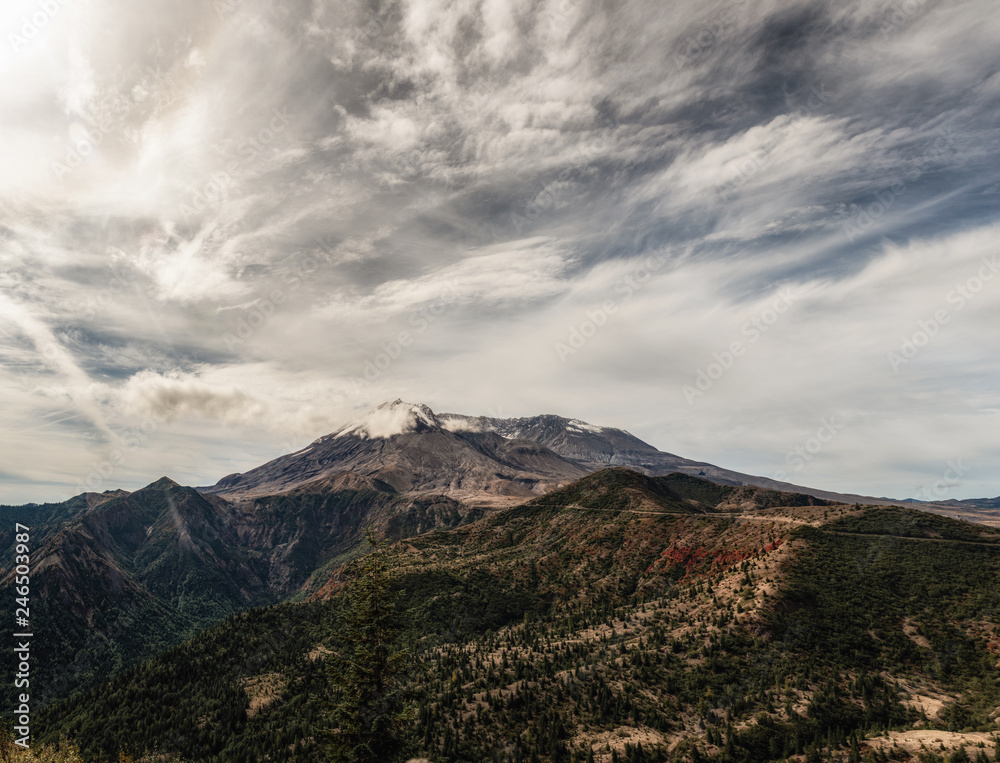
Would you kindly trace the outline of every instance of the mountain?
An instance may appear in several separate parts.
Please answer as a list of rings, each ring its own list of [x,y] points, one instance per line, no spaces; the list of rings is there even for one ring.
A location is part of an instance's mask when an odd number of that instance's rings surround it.
[[[582,476],[590,471],[530,439],[502,436],[491,431],[475,432],[450,428],[426,406],[397,401],[385,404],[297,452],[283,456],[247,472],[228,475],[212,487],[200,488],[204,493],[239,498],[284,492],[337,473],[348,472],[378,480],[399,492],[446,495],[457,500],[482,502],[501,501],[538,495]]]
[[[972,499],[959,501],[960,504],[973,508],[982,509],[995,510],[1000,509],[1000,497],[990,499]]]
[[[60,505],[2,508],[9,520],[31,522],[36,547],[32,586],[38,597],[31,623],[43,635],[37,644],[43,700],[105,678],[240,610],[315,594],[341,564],[357,552],[365,527],[372,526],[394,540],[451,528],[480,519],[484,510],[436,493],[400,493],[384,480],[348,472],[321,475],[279,492],[230,499],[184,487],[165,477],[139,490],[80,495]],[[816,499],[720,485],[679,474],[654,478],[621,468],[603,470],[536,499],[543,502],[586,508],[601,502],[608,493],[656,511],[697,512],[758,508],[780,502],[796,506]],[[537,444],[490,433],[478,439],[479,451],[502,457],[516,449],[525,464],[530,454],[541,452],[545,464],[553,461]],[[421,422],[430,431],[407,433],[432,445],[451,435]],[[13,573],[8,573],[0,588],[13,600]],[[13,544],[0,557],[7,570],[12,570]]]
[[[236,499],[291,490],[307,482],[346,471],[385,482],[399,492],[437,494],[476,505],[505,505],[546,492],[596,470],[612,466],[621,466],[653,476],[682,473],[730,486],[752,486],[780,492],[793,492],[839,503],[896,504],[900,501],[826,491],[741,473],[663,452],[626,431],[548,414],[521,418],[498,418],[434,412],[426,405],[396,401],[382,405],[297,452],[280,457],[246,472],[227,475],[213,486],[198,488],[204,493]],[[983,507],[956,506],[925,504],[924,509],[979,518]]]
[[[438,528],[449,528],[478,517],[476,511],[442,495],[404,496],[383,482],[352,474],[336,474],[303,484],[290,491],[234,502],[180,485],[165,477],[139,490],[79,495],[61,504],[0,508],[0,516],[31,526],[33,551],[31,625],[37,635],[32,652],[38,660],[36,702],[44,701],[105,678],[241,610],[306,595],[326,581],[332,569],[356,552],[366,527],[370,525],[396,539]],[[13,612],[14,588],[14,534],[0,556],[5,571],[0,591]],[[14,685],[6,684],[0,695],[9,700]],[[8,649],[1,661],[5,667],[13,657]]]
[[[614,467],[452,529],[421,534],[392,545],[387,556],[414,656],[404,687],[416,712],[409,730],[412,756],[442,763],[535,761],[539,763],[844,761],[857,760],[936,761],[964,744],[973,757],[981,741],[992,756],[1000,701],[1000,668],[996,582],[1000,572],[1000,531],[905,508],[829,505],[808,496],[720,485],[686,475],[655,477]],[[89,755],[114,759],[121,748],[196,761],[264,760],[312,763],[327,759],[321,748],[326,654],[338,648],[336,624],[350,562],[307,602],[244,612],[100,686],[44,709],[36,721],[48,740],[73,735]]]
[[[912,501],[913,506],[929,507],[933,510],[940,509],[956,515],[961,515],[975,521],[980,521],[991,515],[995,517],[1000,508],[1000,497],[990,499],[988,498],[957,500],[944,500],[932,502]]]
[[[305,448],[207,488],[186,488],[165,477],[135,492],[86,493],[59,504],[0,507],[0,517],[33,527],[32,613],[37,706],[120,677],[154,655],[239,612],[289,601],[317,601],[337,592],[369,526],[402,544],[397,566],[421,644],[454,644],[484,648],[482,638],[530,618],[554,618],[560,606],[572,611],[582,602],[626,610],[641,621],[645,596],[656,597],[692,575],[732,587],[731,567],[784,546],[743,624],[750,639],[765,638],[784,611],[824,597],[813,577],[806,594],[790,585],[789,569],[802,569],[804,548],[827,548],[831,571],[848,562],[869,567],[887,555],[898,566],[896,538],[924,542],[904,576],[935,601],[982,594],[970,561],[953,591],[927,584],[911,567],[926,556],[940,575],[949,572],[937,555],[959,542],[964,566],[976,548],[988,548],[979,571],[994,574],[993,537],[972,525],[893,508],[881,515],[872,505],[882,501],[826,493],[747,476],[662,453],[627,432],[554,416],[502,419],[436,414],[425,406],[399,402],[385,404]],[[947,624],[931,623],[954,639],[989,638],[990,614],[960,624],[950,608]],[[987,500],[923,505],[932,510],[968,516],[995,510]],[[0,553],[5,574],[0,589],[9,607],[14,599],[13,538]],[[859,593],[843,584],[870,585],[842,571],[829,584],[849,598]],[[893,567],[882,570],[893,586],[901,573]],[[268,683],[268,675],[253,673],[244,679]],[[668,622],[682,616],[670,603]],[[906,617],[918,623],[920,613],[911,607]],[[431,663],[443,657],[436,652],[420,658]],[[12,668],[9,649],[0,664]],[[12,701],[10,684],[0,694]],[[495,728],[496,740],[511,731]],[[238,703],[242,687],[229,698]]]
[[[744,474],[705,462],[695,461],[661,451],[624,430],[611,427],[596,426],[583,421],[549,414],[518,418],[497,418],[445,413],[438,417],[448,428],[469,432],[493,432],[505,437],[532,440],[591,472],[609,466],[622,466],[651,475],[665,475],[678,472],[704,478],[722,484],[739,486],[748,485],[779,491],[801,493],[841,503],[900,503],[891,499],[875,498],[852,494],[843,494],[795,485],[759,476]]]
[[[80,496],[35,516],[31,522],[35,550],[33,555],[31,625],[37,635],[32,654],[37,660],[37,702],[104,677],[246,607],[270,602],[261,558],[240,548],[234,528],[226,520],[226,507],[212,502],[196,491],[163,478],[136,492],[105,494],[101,500]],[[11,596],[13,577],[11,572],[3,579],[4,596]],[[12,548],[3,555],[9,559]]]

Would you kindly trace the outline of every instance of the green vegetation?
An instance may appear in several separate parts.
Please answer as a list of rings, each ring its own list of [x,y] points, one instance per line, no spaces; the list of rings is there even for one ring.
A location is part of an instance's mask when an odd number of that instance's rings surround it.
[[[398,646],[400,623],[387,571],[384,543],[369,529],[366,536],[371,551],[356,564],[343,593],[345,600],[341,616],[335,626],[337,633],[337,647],[325,661],[331,697],[328,701],[333,760],[339,763],[391,763],[398,759],[406,744],[404,731],[410,718],[409,708],[405,707],[399,677],[408,657]]]
[[[638,510],[642,509],[684,513],[710,510],[727,495],[730,489],[678,474],[667,477],[649,477],[624,468],[609,468],[583,478],[569,485],[527,503],[524,507],[563,507],[574,506],[606,511]]]
[[[1000,594],[996,582],[1000,576],[1000,549],[955,542],[938,542],[900,537],[849,537],[811,528],[801,528],[792,535],[808,541],[808,550],[789,573],[786,590],[771,619],[775,634],[812,656],[809,661],[829,669],[860,671],[889,671],[899,676],[914,675],[938,682],[963,699],[947,708],[942,722],[952,731],[993,728],[989,716],[1000,704],[1000,677],[996,653],[989,650],[991,629],[1000,616]],[[949,535],[960,535],[964,528],[960,523],[934,516],[933,524]],[[876,522],[886,515],[877,509],[852,524],[886,530],[890,527]],[[844,527],[839,521],[829,527]]]
[[[34,632],[36,706],[104,681],[237,612],[252,607],[305,598],[317,591],[341,565],[358,555],[365,525],[378,520],[393,540],[438,527],[453,527],[479,515],[454,501],[440,496],[413,498],[400,495],[384,484],[372,479],[370,486],[266,496],[239,506],[200,494],[163,478],[140,491],[80,495],[63,503],[0,508],[0,516],[30,526],[33,559],[31,620]],[[11,707],[15,693],[11,682],[3,682],[0,693],[4,706]],[[12,613],[15,594],[10,577],[0,595]],[[0,668],[9,675],[13,657],[7,650],[0,658]],[[3,552],[11,570],[11,546]]]
[[[324,731],[335,725],[361,741],[362,708],[380,706],[380,740],[401,732],[412,754],[439,763],[551,763],[693,761],[744,763],[791,760],[915,760],[900,748],[874,749],[867,741],[893,729],[921,728],[955,732],[996,731],[995,710],[1000,703],[999,556],[996,534],[953,520],[884,508],[829,511],[829,524],[816,527],[827,508],[807,505],[750,516],[722,517],[657,481],[611,469],[590,483],[447,530],[430,531],[349,563],[324,590],[327,600],[251,609],[86,692],[42,710],[35,720],[49,742],[68,734],[87,760],[116,760],[121,749],[134,756],[156,753],[197,761],[326,761]],[[392,623],[382,564],[400,603],[407,659],[391,658],[392,648],[368,650],[365,629],[378,622],[388,644]],[[377,688],[379,669],[391,663],[400,685]],[[417,711],[409,720],[399,715],[401,693]],[[345,596],[341,580],[371,581]],[[924,750],[925,760],[948,759],[952,751]],[[339,715],[327,716],[331,697]]]
[[[316,649],[327,634],[332,613],[330,605],[285,605],[246,611],[139,666],[125,671],[105,684],[48,707],[39,713],[34,727],[42,732],[42,742],[56,741],[62,731],[77,740],[86,759],[116,761],[121,749],[136,756],[143,751],[176,753],[189,760],[236,761],[281,760],[293,750],[298,759],[319,760],[319,748],[312,730],[322,728],[321,706],[310,698],[326,692],[323,664]],[[274,695],[259,691],[259,676],[282,676]],[[294,687],[295,696],[286,698],[281,687]]]
[[[877,507],[869,509],[862,514],[841,518],[825,526],[830,531],[918,538],[956,540],[970,542],[996,544],[1000,543],[1000,532],[984,526],[963,522],[934,514],[896,507]]]
[[[75,745],[64,740],[60,743],[45,745],[32,745],[30,749],[24,749],[14,744],[14,737],[8,727],[0,725],[0,762],[5,763],[84,763],[84,759]]]

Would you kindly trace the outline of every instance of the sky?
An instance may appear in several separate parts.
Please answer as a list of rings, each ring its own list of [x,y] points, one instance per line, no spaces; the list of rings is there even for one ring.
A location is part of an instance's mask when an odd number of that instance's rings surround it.
[[[400,398],[446,412],[505,417],[552,413],[627,430],[665,451],[746,472],[830,490],[924,500],[1000,496],[1000,358],[996,339],[1000,305],[1000,17],[992,0],[855,0],[821,1],[393,0],[382,2],[211,0],[7,0],[0,19],[0,504],[62,500],[83,490],[134,489],[163,476],[201,486],[299,448],[379,403]]]

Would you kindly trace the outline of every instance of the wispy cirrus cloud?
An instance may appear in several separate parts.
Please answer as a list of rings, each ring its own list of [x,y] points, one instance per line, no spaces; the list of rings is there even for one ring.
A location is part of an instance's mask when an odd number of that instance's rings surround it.
[[[27,44],[5,48],[0,93],[0,275],[4,425],[19,434],[6,459],[10,500],[64,497],[132,430],[160,410],[157,427],[114,473],[115,483],[133,487],[169,471],[203,484],[328,429],[381,399],[418,399],[448,410],[560,413],[627,428],[663,448],[747,471],[772,472],[823,416],[841,412],[851,424],[797,476],[820,487],[905,495],[916,473],[958,456],[980,465],[954,494],[1000,493],[985,465],[997,454],[990,412],[1000,408],[988,381],[1000,370],[988,349],[995,288],[991,280],[960,311],[947,295],[993,255],[1000,167],[996,158],[1000,19],[985,0],[960,3],[636,2],[611,6],[591,0],[394,0],[375,9],[364,3],[147,3],[67,2]],[[747,352],[691,406],[680,389],[738,339]],[[894,369],[886,358],[941,308],[952,318],[919,353]],[[753,343],[741,330],[784,289],[806,295]],[[364,369],[402,331],[414,341],[372,381],[358,385]],[[569,357],[553,349],[609,304],[614,307],[593,337]],[[18,35],[37,4],[18,0],[0,12],[0,30]],[[59,458],[48,477],[37,464],[43,451]],[[662,264],[645,279],[642,268],[651,256]]]

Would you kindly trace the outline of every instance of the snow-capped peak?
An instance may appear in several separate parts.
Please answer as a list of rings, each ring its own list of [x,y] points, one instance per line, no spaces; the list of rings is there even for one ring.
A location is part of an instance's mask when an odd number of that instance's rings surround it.
[[[398,399],[390,403],[386,402],[350,423],[335,433],[334,438],[350,434],[364,438],[386,438],[418,430],[423,426],[433,428],[440,428],[441,424],[431,409],[425,405],[410,403]]]

